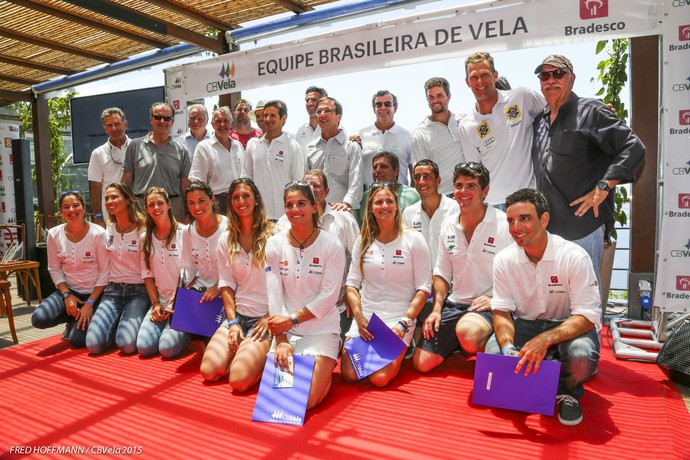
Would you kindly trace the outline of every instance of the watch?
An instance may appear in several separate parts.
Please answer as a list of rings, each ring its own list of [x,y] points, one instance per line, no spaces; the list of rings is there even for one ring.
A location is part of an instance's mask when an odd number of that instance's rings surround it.
[[[404,318],[401,318],[400,322],[406,326],[408,330],[414,325],[414,321],[411,319],[406,317],[402,317]]]
[[[293,326],[297,326],[299,323],[299,321],[296,315],[294,313],[290,315],[291,323],[292,321]]]
[[[608,192],[609,192],[613,189],[607,184],[609,183],[605,180],[603,179],[599,181],[598,180],[597,186],[599,189]]]
[[[69,290],[67,291],[61,293],[61,294],[63,298],[63,299],[67,300],[66,299],[71,296],[71,292]]]

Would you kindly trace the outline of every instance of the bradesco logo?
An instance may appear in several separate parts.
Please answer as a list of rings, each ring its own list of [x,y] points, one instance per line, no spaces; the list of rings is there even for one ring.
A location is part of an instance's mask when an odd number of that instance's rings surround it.
[[[579,10],[580,12],[580,18],[584,20],[599,18],[608,17],[608,0],[579,0],[580,6]]]
[[[215,81],[211,81],[206,84],[206,88],[207,92],[212,93],[219,92],[232,89],[236,87],[236,83],[233,79],[236,70],[234,62],[233,60],[232,64],[222,63],[219,74],[220,79]]]
[[[678,207],[684,209],[690,209],[690,193],[679,193],[678,196]]]
[[[690,24],[685,24],[687,25],[683,25],[679,26],[678,33],[678,39],[681,41],[686,41],[690,40]]]
[[[679,113],[679,124],[682,125],[690,125],[690,110],[680,110]]]
[[[677,275],[676,278],[676,290],[690,291],[690,276],[688,275]]]

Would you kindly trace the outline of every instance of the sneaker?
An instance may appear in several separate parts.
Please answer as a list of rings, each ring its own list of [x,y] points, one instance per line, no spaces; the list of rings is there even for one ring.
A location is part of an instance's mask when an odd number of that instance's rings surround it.
[[[407,350],[404,359],[407,359],[405,360],[412,358],[414,354],[416,346],[414,339],[412,339],[410,345]]]
[[[558,410],[558,419],[561,424],[567,426],[575,426],[582,422],[583,416],[579,401],[572,396],[563,394],[557,396]]]
[[[71,322],[67,322],[65,325],[65,328],[61,335],[61,340],[65,341],[69,340],[69,338],[71,330],[72,323]]]

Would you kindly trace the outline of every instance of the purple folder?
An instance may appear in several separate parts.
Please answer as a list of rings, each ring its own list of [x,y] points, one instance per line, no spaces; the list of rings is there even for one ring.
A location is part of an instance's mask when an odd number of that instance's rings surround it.
[[[374,313],[369,321],[367,328],[374,336],[374,339],[370,341],[365,341],[360,337],[347,341],[344,346],[352,363],[359,381],[360,380],[381,369],[396,359],[406,347],[405,342],[401,339]]]
[[[315,357],[307,355],[294,355],[294,371],[293,388],[274,388],[274,383],[276,368],[274,361],[275,353],[268,353],[252,417],[253,421],[302,426],[304,421],[315,361]]]
[[[179,331],[211,337],[226,317],[221,296],[212,301],[199,303],[203,293],[194,290],[178,287],[175,297],[174,312],[172,316],[171,327]]]
[[[477,353],[472,398],[472,404],[482,405],[550,416],[554,415],[555,404],[561,364],[555,361],[543,360],[537,374],[524,375],[524,366],[517,375],[514,371],[520,359],[519,357]]]

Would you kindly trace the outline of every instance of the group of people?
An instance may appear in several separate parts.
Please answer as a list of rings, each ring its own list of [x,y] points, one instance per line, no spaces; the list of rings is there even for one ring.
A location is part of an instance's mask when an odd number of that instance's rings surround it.
[[[281,100],[263,101],[254,109],[246,99],[235,104],[235,134],[231,110],[223,106],[212,112],[213,134],[206,132],[207,110],[201,105],[189,106],[189,132],[177,141],[170,134],[174,111],[166,102],[151,106],[152,132],[139,139],[127,139],[124,112],[114,108],[103,111],[102,121],[110,140],[93,153],[89,174],[95,223],[87,222],[85,201],[79,192],[65,192],[58,203],[65,223],[49,230],[49,269],[58,290],[39,306],[32,319],[37,328],[67,322],[66,339],[96,355],[115,345],[123,352],[174,357],[183,352],[191,337],[170,327],[178,285],[203,292],[202,302],[221,296],[227,318],[206,344],[200,371],[206,381],[227,378],[235,391],[247,391],[259,381],[268,353],[273,353],[276,365],[288,371],[293,353],[316,356],[308,407],[313,407],[327,396],[338,357],[345,381],[358,380],[343,343],[354,338],[373,339],[368,323],[375,312],[410,349],[367,378],[374,386],[386,386],[397,374],[407,353],[418,372],[430,372],[456,351],[496,353],[519,356],[515,372],[536,373],[543,358],[563,361],[558,394],[559,420],[566,425],[580,424],[583,385],[597,370],[601,319],[598,267],[603,240],[612,225],[612,187],[632,180],[644,157],[643,143],[603,103],[573,94],[573,64],[562,55],[548,56],[536,69],[543,95],[526,89],[500,90],[492,56],[480,51],[466,60],[466,82],[477,99],[471,114],[462,116],[449,112],[450,86],[444,78],[432,78],[424,84],[431,113],[412,134],[394,123],[398,99],[388,91],[378,91],[371,100],[377,122],[349,137],[340,126],[343,106],[318,87],[307,88],[305,102],[310,119],[294,136],[283,131],[288,109]]]

